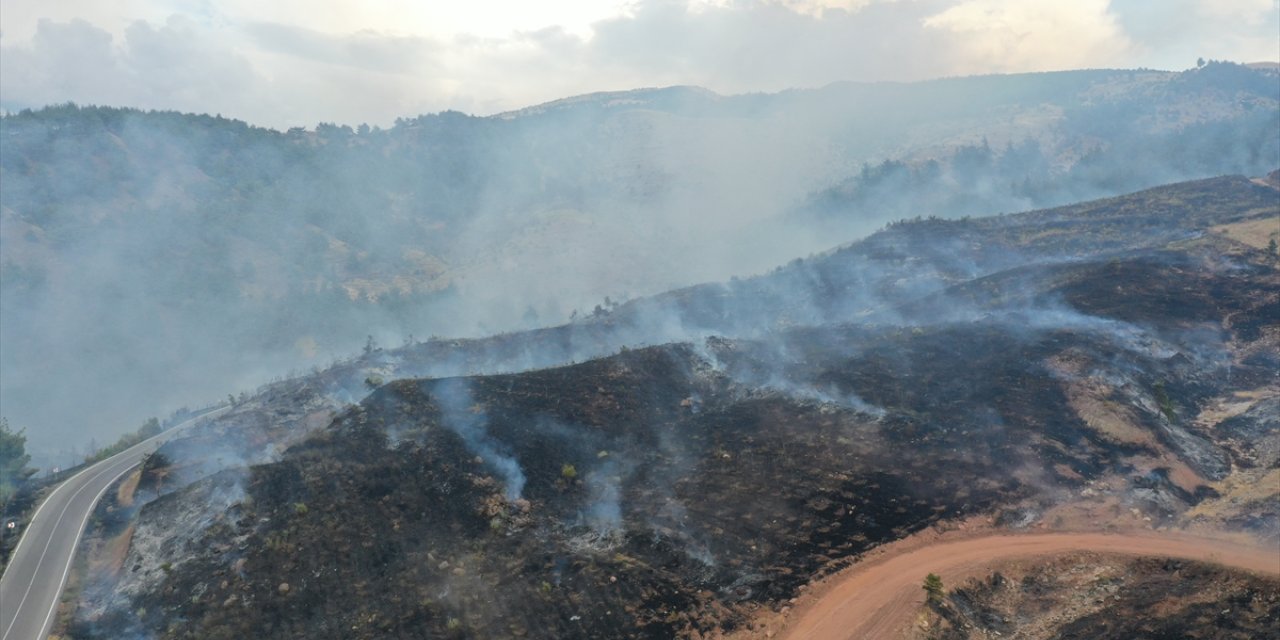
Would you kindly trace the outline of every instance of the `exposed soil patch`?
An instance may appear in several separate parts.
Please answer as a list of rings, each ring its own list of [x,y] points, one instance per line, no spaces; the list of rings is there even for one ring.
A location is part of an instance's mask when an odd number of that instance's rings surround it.
[[[1173,534],[1135,533],[1115,534],[1064,533],[1016,536],[992,535],[949,542],[941,542],[895,555],[883,556],[856,566],[835,578],[817,599],[794,613],[782,636],[788,638],[894,638],[911,625],[926,596],[920,585],[927,574],[934,573],[942,577],[944,584],[956,584],[987,571],[992,565],[1013,560],[1028,562],[1069,552],[1084,551],[1192,559],[1258,572],[1275,593],[1280,572],[1280,558],[1274,550],[1232,542]],[[748,637],[769,637],[778,630],[768,628]]]

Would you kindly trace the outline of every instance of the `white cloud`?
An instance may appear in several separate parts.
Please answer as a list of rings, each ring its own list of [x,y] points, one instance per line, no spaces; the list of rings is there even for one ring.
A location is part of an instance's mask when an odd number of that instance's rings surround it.
[[[417,36],[404,36],[365,31],[335,35],[295,26],[277,23],[255,22],[245,25],[244,30],[251,43],[260,49],[326,64],[354,67],[376,72],[391,73],[407,73],[429,69],[439,52],[440,45],[432,40]]]
[[[1180,69],[1192,66],[1197,57],[1243,61],[1280,61],[1280,3],[1275,0],[1163,0],[1159,4],[1143,0],[1111,0],[1111,8],[1122,27],[1135,42],[1135,59],[1140,64]]]
[[[588,91],[692,83],[724,92],[766,91],[821,85],[840,80],[913,80],[960,74],[1031,71],[1093,66],[1187,68],[1198,57],[1244,60],[1280,59],[1280,10],[1275,0],[1074,0],[678,0],[514,2],[426,3],[409,0],[368,0],[360,3],[236,0],[125,0],[121,2],[4,0],[0,62],[0,101],[6,109],[66,101],[217,112],[276,127],[328,121],[387,124],[397,117],[450,108],[489,114]]]
[[[1276,10],[1277,4],[1276,0],[1198,0],[1197,7],[1203,14],[1216,17],[1230,21],[1240,21],[1245,24],[1252,25],[1257,25],[1265,21],[1268,14]],[[1279,34],[1276,39],[1280,39]]]
[[[1056,0],[966,0],[924,20],[925,27],[952,33],[962,58],[955,60],[956,71],[971,73],[1058,69],[1121,65],[1132,45],[1108,10],[1107,0],[1075,0],[1071,2]]]
[[[818,16],[796,12],[778,3],[749,3],[692,10],[680,4],[655,2],[640,4],[632,16],[597,23],[589,52],[593,64],[634,85],[655,84],[697,84],[723,91],[735,92],[821,85],[840,80],[891,80],[918,79],[937,74],[945,43],[921,37],[920,21],[933,3],[868,4],[857,12],[831,11]]]
[[[121,38],[78,18],[65,23],[40,20],[29,46],[5,46],[0,57],[0,100],[7,106],[36,106],[67,101],[203,112],[222,110],[248,117],[276,109],[268,84],[243,57],[199,25],[183,16],[173,16],[160,26],[140,21],[127,26]]]
[[[850,12],[855,12],[874,3],[892,3],[900,0],[756,0],[744,3],[740,0],[690,0],[689,6],[694,12],[710,8],[731,8],[735,6],[768,5],[783,7],[795,13],[817,16],[822,16],[826,11],[835,10]]]

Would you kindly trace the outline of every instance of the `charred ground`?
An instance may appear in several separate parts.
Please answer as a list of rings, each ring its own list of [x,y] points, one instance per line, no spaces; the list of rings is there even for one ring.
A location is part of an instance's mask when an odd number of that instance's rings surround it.
[[[1016,567],[965,583],[930,605],[923,627],[915,629],[912,637],[933,640],[963,640],[1016,633],[1027,639],[1056,638],[1067,640],[1219,638],[1225,640],[1249,640],[1272,636],[1280,621],[1280,582],[1211,565],[1182,560],[1117,558],[1087,554],[1074,554],[1040,565]]]
[[[1208,229],[1278,216],[1277,191],[1239,177],[1179,185],[1078,207],[1001,218],[905,223],[833,253],[792,264],[766,276],[633,302],[580,324],[476,342],[415,344],[269,389],[193,440],[167,446],[145,472],[184,477],[139,511],[136,540],[166,539],[163,547],[135,542],[120,573],[103,576],[72,628],[75,637],[115,637],[132,632],[166,638],[299,637],[658,638],[702,636],[743,626],[754,608],[781,605],[814,576],[841,566],[868,549],[932,525],[980,514],[1014,527],[1068,517],[1063,507],[1089,495],[1096,513],[1143,518],[1153,526],[1182,526],[1198,518],[1277,537],[1276,493],[1258,489],[1277,464],[1266,443],[1277,434],[1268,399],[1277,395],[1277,257]],[[679,335],[689,341],[631,349],[586,362],[505,374],[401,379],[385,385],[354,406],[339,407],[370,376],[555,363]],[[212,444],[237,434],[219,453],[253,465],[210,464]],[[1207,410],[1230,400],[1232,409],[1211,420]],[[205,516],[181,515],[205,504]]]

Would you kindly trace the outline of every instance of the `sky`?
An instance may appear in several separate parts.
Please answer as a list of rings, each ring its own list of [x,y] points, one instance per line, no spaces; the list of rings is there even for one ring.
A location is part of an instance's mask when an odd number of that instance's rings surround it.
[[[670,85],[699,85],[726,94],[824,86],[836,81],[912,81],[949,76],[1105,67],[1186,70],[1200,57],[1244,62],[1280,61],[1280,0],[719,0],[469,0],[465,2],[256,0],[5,0],[0,6],[0,106],[9,111],[65,102],[214,113],[280,129],[321,123],[388,125],[398,118],[452,109],[483,116],[582,93]]]

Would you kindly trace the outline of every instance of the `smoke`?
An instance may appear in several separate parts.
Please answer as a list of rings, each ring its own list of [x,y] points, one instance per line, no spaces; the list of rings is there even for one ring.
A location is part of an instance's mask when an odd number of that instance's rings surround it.
[[[476,404],[472,396],[469,381],[462,378],[449,378],[435,382],[432,386],[432,394],[441,410],[442,426],[452,431],[462,439],[466,447],[502,478],[505,484],[505,495],[509,503],[521,499],[526,479],[519,463],[500,442],[493,439],[487,432],[487,420],[482,406]]]
[[[816,382],[799,366],[807,360],[806,355],[792,345],[792,341],[805,344],[809,349],[820,349],[826,357],[856,358],[865,344],[844,334],[839,339],[816,345],[814,339],[821,340],[820,333],[796,335],[784,333],[764,336],[759,340],[744,344],[750,353],[748,358],[733,358],[729,364],[723,361],[720,353],[731,347],[721,338],[711,338],[695,345],[694,352],[708,363],[712,371],[724,375],[735,384],[749,390],[779,393],[797,399],[814,401],[839,407],[876,418],[883,418],[887,414],[883,408],[867,402],[852,390],[840,389],[836,384]],[[691,409],[696,412],[699,401],[695,398]]]
[[[689,87],[595,95],[498,117],[476,118],[453,112],[402,119],[390,130],[329,124],[279,133],[219,117],[62,106],[0,118],[0,241],[4,257],[0,264],[0,394],[7,419],[27,430],[32,451],[47,457],[68,443],[106,442],[150,416],[224,397],[291,371],[322,368],[367,342],[397,346],[412,336],[475,337],[576,322],[547,336],[558,341],[517,352],[494,348],[486,355],[363,365],[394,375],[458,375],[541,367],[605,355],[625,346],[767,332],[780,327],[867,319],[893,323],[894,304],[996,268],[940,241],[931,257],[911,254],[923,247],[880,247],[906,255],[887,260],[828,260],[829,269],[798,263],[771,275],[644,299],[665,290],[759,272],[865,234],[898,217],[984,214],[1116,193],[1168,180],[1234,172],[1255,173],[1279,163],[1271,134],[1277,106],[1273,76],[1225,64],[1182,74],[1108,71],[962,79],[903,85],[842,85],[770,95],[722,96]],[[372,371],[346,382],[343,403],[360,400]],[[1052,119],[1030,105],[1070,105]],[[1008,128],[1018,113],[1039,125]],[[904,278],[901,260],[922,262]]]
[[[624,485],[634,472],[635,464],[629,460],[619,458],[617,452],[602,452],[606,457],[586,473],[584,480],[588,494],[586,503],[581,512],[582,522],[599,536],[605,537],[623,529],[623,491]]]

